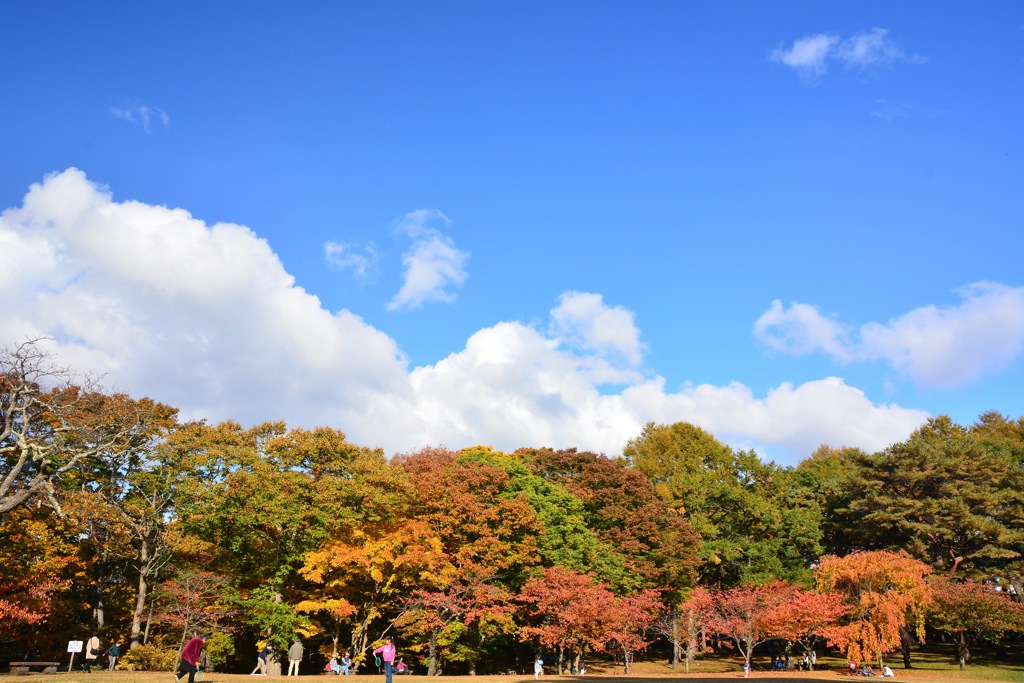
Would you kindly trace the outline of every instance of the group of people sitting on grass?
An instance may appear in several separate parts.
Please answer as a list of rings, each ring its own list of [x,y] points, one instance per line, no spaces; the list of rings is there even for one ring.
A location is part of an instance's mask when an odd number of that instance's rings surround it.
[[[877,675],[871,665],[866,665],[860,668],[857,661],[851,659],[849,662],[849,670],[851,675],[856,675],[872,677]],[[881,676],[886,677],[894,677],[894,674],[891,668],[887,665],[883,665]]]

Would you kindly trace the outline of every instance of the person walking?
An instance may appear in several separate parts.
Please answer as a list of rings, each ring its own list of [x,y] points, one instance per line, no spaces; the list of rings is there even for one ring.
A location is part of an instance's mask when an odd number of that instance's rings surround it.
[[[299,639],[295,638],[288,652],[289,660],[289,667],[288,676],[299,676],[299,665],[304,652],[303,647]]]
[[[543,661],[540,653],[538,652],[535,657],[534,666],[534,678],[538,680],[543,671]]]
[[[100,647],[100,641],[97,633],[94,632],[88,641],[85,650],[85,658],[83,668],[86,673],[91,673],[92,666],[96,663],[97,658],[103,653]]]
[[[374,655],[380,654],[385,666],[385,683],[392,683],[393,675],[393,668],[396,650],[392,637],[386,637],[384,645],[372,651]]]
[[[116,641],[106,652],[108,659],[108,671],[113,671],[120,653],[120,649]]]
[[[186,643],[181,652],[179,670],[174,676],[175,683],[177,683],[183,676],[188,675],[188,683],[195,683],[195,676],[203,649],[205,643],[210,637],[210,633],[204,633],[191,639]]]
[[[250,675],[268,675],[268,658],[273,651],[273,644],[267,643],[259,653],[256,667]]]

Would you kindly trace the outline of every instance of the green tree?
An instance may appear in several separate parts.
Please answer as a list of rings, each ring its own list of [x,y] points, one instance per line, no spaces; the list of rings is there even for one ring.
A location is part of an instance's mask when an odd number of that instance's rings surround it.
[[[706,584],[724,586],[766,582],[772,579],[806,579],[812,561],[820,552],[820,514],[813,498],[804,491],[790,472],[772,463],[762,463],[755,453],[734,451],[700,428],[688,423],[678,423],[668,426],[647,424],[640,436],[629,441],[624,452],[632,465],[649,477],[662,497],[686,517],[701,537],[702,579]]]
[[[858,458],[858,476],[853,485],[854,495],[843,512],[849,521],[851,538],[862,549],[901,549],[947,574],[962,573],[976,578],[994,575],[1008,577],[1020,572],[1024,539],[1024,470],[1006,449],[987,447],[982,439],[944,415],[931,419],[905,441],[893,445],[879,453]]]

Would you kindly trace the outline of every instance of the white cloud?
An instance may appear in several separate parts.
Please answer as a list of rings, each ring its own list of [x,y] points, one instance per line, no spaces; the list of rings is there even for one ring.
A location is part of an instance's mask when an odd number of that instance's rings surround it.
[[[760,399],[742,384],[689,386],[667,392],[663,378],[645,376],[638,368],[644,350],[632,311],[607,305],[599,294],[566,292],[552,311],[547,331],[515,321],[498,323],[473,334],[462,349],[435,363],[410,370],[398,343],[351,312],[328,313],[315,296],[299,288],[266,241],[244,226],[227,223],[208,225],[182,210],[114,199],[73,168],[33,185],[21,206],[0,213],[0,288],[5,294],[4,316],[0,316],[0,345],[49,335],[61,361],[85,371],[104,373],[109,386],[176,405],[187,418],[235,419],[247,424],[282,419],[293,425],[330,425],[346,431],[352,441],[397,452],[440,443],[455,448],[482,443],[508,450],[523,446],[577,447],[614,454],[648,422],[693,421],[733,444],[758,447],[793,463],[822,443],[877,449],[906,436],[927,417],[923,412],[873,403],[860,391],[835,378],[793,386],[784,383]],[[423,221],[413,221],[410,235],[432,238]],[[601,393],[599,386],[612,381],[627,385],[618,393]]]
[[[450,225],[449,219],[441,212],[434,210],[418,210],[408,214],[398,223],[398,231],[412,239],[412,245],[403,255],[403,263],[405,267],[404,282],[400,290],[386,307],[391,311],[414,309],[429,301],[451,302],[455,296],[448,288],[452,286],[461,286],[467,277],[465,268],[470,256],[469,252],[458,250],[451,239],[430,225],[438,222],[445,226]]]
[[[139,104],[128,108],[124,108],[112,107],[110,111],[117,118],[136,125],[140,125],[147,133],[151,131],[151,124],[157,122],[161,124],[166,128],[169,124],[169,115],[163,110],[156,107],[150,107],[143,104]]]
[[[839,41],[838,36],[827,34],[819,34],[802,38],[795,41],[789,50],[778,48],[772,51],[768,57],[772,60],[793,68],[804,78],[813,80],[825,73],[827,69],[826,63],[830,53]]]
[[[559,339],[584,351],[596,352],[618,358],[627,366],[637,366],[642,359],[644,347],[640,340],[640,333],[635,324],[634,313],[620,306],[610,307],[605,305],[600,294],[574,292],[566,292],[559,297],[559,304],[551,313],[552,320],[551,331]]]
[[[330,267],[340,270],[351,270],[357,279],[365,279],[377,269],[379,261],[378,255],[372,244],[361,247],[355,244],[329,241],[324,244],[324,257]]]
[[[889,37],[888,29],[875,28],[843,39],[834,34],[816,34],[797,39],[789,49],[777,48],[769,52],[769,59],[793,68],[803,80],[813,83],[825,74],[830,61],[837,61],[846,68],[868,71],[891,67],[898,62],[921,64],[927,62],[926,58],[918,55],[907,55],[898,44]]]
[[[756,338],[774,351],[795,355],[804,355],[821,351],[843,360],[850,360],[843,339],[847,331],[833,319],[821,315],[814,306],[793,302],[787,311],[779,300],[774,300],[768,310],[754,323],[754,333]]]
[[[962,304],[942,308],[933,306],[918,308],[883,324],[874,322],[861,326],[857,335],[852,335],[832,319],[821,315],[813,306],[794,302],[787,311],[777,299],[754,325],[754,336],[772,350],[796,355],[821,351],[840,362],[883,360],[921,387],[951,388],[975,382],[984,375],[1008,366],[1024,354],[1024,288],[984,282],[970,285],[959,290]]]
[[[960,305],[941,308],[932,306],[918,308],[884,324],[870,323],[861,328],[862,350],[866,357],[886,360],[920,385],[944,388],[956,387],[974,382],[984,375],[1007,367],[1024,354],[1024,288],[984,282],[970,285],[958,291],[963,301]]]
[[[887,68],[898,62],[923,63],[927,60],[920,56],[907,56],[899,46],[888,37],[888,29],[874,28],[870,31],[859,33],[843,41],[836,46],[834,56],[849,68],[855,68],[863,70],[881,67]]]

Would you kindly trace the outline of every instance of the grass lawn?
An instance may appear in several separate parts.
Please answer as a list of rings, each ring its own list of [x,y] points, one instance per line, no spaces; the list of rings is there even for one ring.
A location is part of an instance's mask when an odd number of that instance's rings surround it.
[[[1006,657],[999,657],[990,651],[979,649],[973,652],[973,662],[962,671],[954,661],[952,645],[931,644],[924,649],[915,649],[912,658],[913,670],[904,670],[898,652],[886,658],[886,663],[894,670],[896,683],[901,679],[911,679],[916,683],[928,683],[934,681],[1005,681],[1009,683],[1024,683],[1024,644],[1011,644]],[[546,674],[541,680],[581,683],[582,679],[599,678],[605,683],[657,683],[673,678],[694,680],[707,679],[742,678],[742,661],[739,657],[717,656],[702,656],[692,663],[689,674],[684,674],[682,666],[675,670],[663,659],[647,659],[634,663],[630,676],[623,676],[621,666],[616,667],[613,662],[595,659],[587,660],[587,676],[554,675],[552,666],[545,665]],[[11,682],[38,683],[171,683],[173,675],[168,672],[95,671],[91,675],[78,671],[49,676],[33,673],[26,677],[10,677]],[[768,670],[769,662],[765,657],[755,658],[751,679],[770,679],[775,683],[826,680],[856,683],[865,679],[849,677],[846,659],[822,656],[818,660],[819,670],[812,672],[795,671],[779,672]],[[533,680],[531,675],[443,676],[429,679],[425,676],[395,676],[395,683],[415,683],[526,683]],[[204,683],[252,683],[253,678],[247,675],[214,673],[206,676]],[[353,683],[383,683],[383,675],[374,674],[347,677]],[[303,676],[308,679],[327,681],[313,676]],[[282,677],[268,677],[281,682]]]

